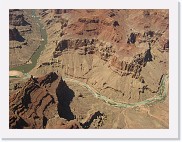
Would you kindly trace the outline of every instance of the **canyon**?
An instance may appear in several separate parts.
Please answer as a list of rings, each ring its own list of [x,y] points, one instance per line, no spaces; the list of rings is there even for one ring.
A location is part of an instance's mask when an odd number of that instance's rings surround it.
[[[11,57],[9,62],[10,66],[11,69],[21,65],[23,65],[31,62],[30,57],[31,59],[32,54],[36,51],[39,46],[41,39],[41,35],[38,27],[37,24],[32,16],[32,11],[30,10],[17,9],[13,9],[9,11],[9,51],[10,57]]]
[[[24,75],[14,77],[10,77],[10,128],[21,129],[21,128],[36,129],[96,129],[134,129],[169,128],[169,112],[168,103],[169,99],[168,92],[169,56],[169,10],[106,10],[98,9],[86,10],[68,9],[64,10],[60,9],[45,9],[43,10],[34,10],[35,14],[33,16],[31,10],[10,10],[10,27],[9,31],[10,49],[10,67],[17,66],[21,64],[31,64],[30,60],[32,55],[41,44],[42,31],[37,28],[46,29],[45,48],[40,52],[40,56],[31,70],[27,72],[20,70]],[[43,26],[38,26],[35,18],[36,16]],[[23,58],[26,54],[26,58],[20,61],[17,57],[18,56]],[[12,56],[13,51],[17,56]]]

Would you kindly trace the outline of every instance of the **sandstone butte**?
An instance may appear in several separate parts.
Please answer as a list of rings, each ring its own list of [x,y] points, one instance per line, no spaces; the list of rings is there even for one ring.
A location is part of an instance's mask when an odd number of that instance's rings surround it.
[[[47,43],[35,65],[26,75],[15,70],[10,72],[12,74],[22,74],[16,78],[10,78],[10,99],[9,128],[14,129],[87,129],[154,129],[169,128],[168,86],[169,58],[169,11],[167,10],[102,10],[69,10],[57,9],[53,10],[45,9],[43,10],[35,10],[35,14],[43,25],[42,29],[45,29],[47,34]],[[30,59],[41,43],[42,34],[40,28],[35,20],[31,10],[15,10],[11,9],[9,14],[10,22],[9,34],[10,50],[10,68],[16,67],[26,64],[31,64]]]

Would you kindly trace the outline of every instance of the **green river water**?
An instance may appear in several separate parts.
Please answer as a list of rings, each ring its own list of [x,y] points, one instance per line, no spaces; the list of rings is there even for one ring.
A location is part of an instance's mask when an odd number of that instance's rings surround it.
[[[159,91],[157,96],[154,97],[143,101],[131,104],[119,103],[112,100],[100,94],[95,90],[88,85],[82,82],[72,79],[68,77],[69,78],[64,78],[64,80],[73,82],[77,84],[83,86],[81,87],[86,87],[95,97],[103,101],[112,106],[121,108],[123,107],[125,108],[130,107],[134,107],[140,105],[148,104],[164,100],[167,95],[166,88],[166,79],[168,79],[168,75],[164,77],[163,77],[161,82]],[[9,69],[11,70],[15,70],[23,72],[27,77],[29,72],[36,66],[38,58],[40,57],[41,52],[45,47],[45,46],[47,43],[47,35],[46,31],[43,27],[43,24],[40,22],[39,17],[36,17],[35,10],[32,10],[32,16],[33,16],[35,21],[38,25],[39,26],[41,35],[44,40],[40,42],[40,45],[34,53],[31,58],[32,63],[31,64],[27,64],[23,65],[13,68]],[[16,79],[16,76],[15,77]]]
[[[26,64],[12,68],[9,69],[11,70],[15,70],[20,71],[24,73],[28,73],[29,72],[36,66],[38,58],[40,57],[41,52],[45,47],[45,46],[47,43],[47,34],[45,28],[42,27],[44,27],[42,23],[40,22],[39,17],[36,16],[35,10],[32,10],[32,15],[34,19],[37,24],[38,27],[39,25],[39,29],[41,34],[41,38],[43,39],[40,43],[39,47],[37,49],[33,54],[31,58],[31,62],[33,63],[29,64]]]

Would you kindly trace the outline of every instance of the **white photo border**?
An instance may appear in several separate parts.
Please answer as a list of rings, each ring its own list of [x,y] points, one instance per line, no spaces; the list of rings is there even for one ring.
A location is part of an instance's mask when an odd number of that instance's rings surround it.
[[[36,0],[16,0],[7,0],[3,2],[2,1],[0,6],[1,10],[0,15],[0,31],[1,35],[0,40],[1,45],[0,52],[1,77],[0,86],[0,110],[1,114],[0,121],[0,133],[2,138],[50,138],[63,139],[67,138],[70,139],[74,138],[78,139],[83,138],[89,139],[87,138],[116,139],[142,139],[140,138],[149,139],[179,139],[179,106],[178,108],[179,91],[178,76],[179,78],[178,69],[179,62],[178,53],[178,1],[174,0],[167,0],[169,1],[161,0],[115,0],[117,1],[109,0],[61,0],[57,1],[49,0],[40,1]],[[67,129],[9,129],[9,47],[9,9],[169,9],[169,41],[170,46],[169,55],[169,129],[98,129],[87,129],[89,130],[81,129],[73,129],[75,130]]]

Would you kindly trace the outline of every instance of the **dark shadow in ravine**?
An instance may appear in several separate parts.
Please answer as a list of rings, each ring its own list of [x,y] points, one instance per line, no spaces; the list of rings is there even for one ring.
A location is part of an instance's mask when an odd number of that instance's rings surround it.
[[[90,119],[89,117],[87,121],[86,119],[86,122],[82,124],[82,123],[79,124],[83,127],[81,128],[88,129],[92,123],[95,118],[96,120],[99,116],[103,116],[103,114],[99,111],[95,112],[91,117],[90,115]]]
[[[12,127],[12,129],[23,129],[23,128],[28,126],[28,123],[20,117],[16,123],[16,125]],[[10,128],[11,129],[11,128]]]
[[[71,110],[70,105],[71,102],[74,96],[75,96],[73,90],[70,89],[64,81],[60,81],[56,90],[56,94],[58,99],[58,113],[61,118],[64,118],[68,120],[69,121],[74,119],[74,116]]]

